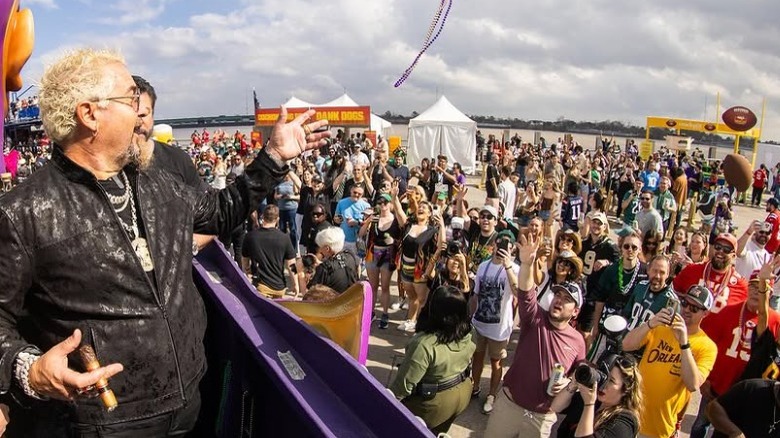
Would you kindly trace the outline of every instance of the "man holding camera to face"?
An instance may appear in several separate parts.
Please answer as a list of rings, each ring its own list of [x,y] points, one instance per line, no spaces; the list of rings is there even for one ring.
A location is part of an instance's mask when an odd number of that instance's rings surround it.
[[[712,370],[717,354],[717,346],[700,328],[701,321],[708,314],[714,303],[713,295],[705,286],[693,285],[681,298],[679,314],[668,307],[658,312],[651,318],[630,331],[623,340],[624,351],[633,351],[645,348],[639,364],[639,370],[644,381],[644,408],[641,414],[639,437],[669,437],[675,432],[678,416],[685,408],[690,399],[691,393],[698,391]]]

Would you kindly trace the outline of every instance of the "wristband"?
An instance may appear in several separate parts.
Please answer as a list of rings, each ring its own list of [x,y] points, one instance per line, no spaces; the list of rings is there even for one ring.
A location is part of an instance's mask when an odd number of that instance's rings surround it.
[[[686,350],[691,348],[690,344],[686,342],[686,343],[680,345],[680,349],[682,350]]]
[[[584,406],[595,406],[595,403],[590,403],[592,404],[584,404]]]
[[[40,358],[40,356],[26,351],[19,352],[15,358],[14,371],[14,376],[16,381],[27,396],[40,400],[47,400],[47,398],[36,393],[31,387],[29,383],[29,372],[32,364]]]

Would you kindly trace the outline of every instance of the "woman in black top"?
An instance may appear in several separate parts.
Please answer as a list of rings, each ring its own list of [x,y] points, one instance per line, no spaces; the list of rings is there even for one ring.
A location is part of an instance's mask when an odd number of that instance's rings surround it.
[[[562,424],[558,431],[558,438],[583,437],[605,438],[609,437],[632,438],[638,435],[640,413],[643,407],[642,390],[642,380],[636,361],[629,355],[610,356],[599,364],[599,369],[610,370],[607,379],[601,384],[595,383],[590,387],[577,382],[572,374],[569,385],[555,396],[550,409],[554,412],[560,412],[576,401],[567,412],[567,420],[576,418],[578,406],[582,408],[575,430]],[[572,426],[575,421],[565,421]]]
[[[369,215],[365,219],[363,224],[358,233],[358,237],[366,240],[366,255],[365,259],[368,278],[375,296],[379,296],[382,312],[379,324],[379,329],[386,329],[389,321],[388,310],[390,298],[390,284],[391,278],[396,268],[396,261],[402,233],[398,211],[394,212],[392,204],[393,200],[390,194],[382,194],[374,205],[374,209],[368,211]]]

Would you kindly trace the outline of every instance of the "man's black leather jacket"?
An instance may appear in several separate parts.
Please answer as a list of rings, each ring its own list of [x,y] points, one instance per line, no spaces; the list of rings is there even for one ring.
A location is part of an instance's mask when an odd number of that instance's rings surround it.
[[[182,407],[186,399],[185,388],[195,388],[206,367],[202,340],[206,324],[204,305],[192,281],[192,233],[221,234],[235,229],[286,174],[286,168],[262,152],[235,184],[219,192],[202,193],[186,187],[165,171],[153,168],[140,173],[130,166],[125,169],[136,193],[154,266],[155,286],[144,272],[104,190],[93,175],[70,160],[56,147],[51,162],[15,189],[0,198],[0,392],[5,393],[14,385],[13,366],[17,353],[31,344],[44,352],[67,337],[78,327],[83,333],[82,343],[92,344],[102,365],[119,362],[125,369],[109,381],[120,405],[109,415],[97,399],[79,400],[73,407],[74,421],[90,424],[108,424],[156,415]],[[81,366],[72,356],[69,367],[77,369]]]

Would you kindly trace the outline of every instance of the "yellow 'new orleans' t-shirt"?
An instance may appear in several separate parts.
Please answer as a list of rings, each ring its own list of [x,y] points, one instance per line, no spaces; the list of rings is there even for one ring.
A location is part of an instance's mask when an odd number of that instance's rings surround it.
[[[669,437],[674,432],[678,415],[685,407],[690,398],[690,394],[683,381],[681,373],[681,349],[670,327],[663,325],[651,330],[643,343],[645,351],[639,364],[639,368],[643,381],[644,407],[641,414],[640,433],[647,436],[658,437]],[[700,329],[696,334],[689,336],[689,345],[699,371],[705,380],[713,368],[717,353],[717,345]]]

